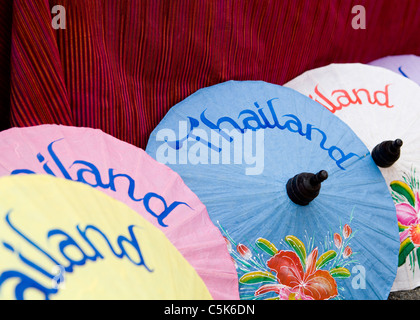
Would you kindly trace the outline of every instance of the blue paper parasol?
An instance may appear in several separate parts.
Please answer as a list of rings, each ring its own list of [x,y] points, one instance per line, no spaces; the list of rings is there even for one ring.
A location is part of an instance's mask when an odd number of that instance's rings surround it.
[[[268,83],[247,81],[241,82],[230,81],[200,90],[172,108],[151,135],[146,151],[153,157],[174,169],[207,207],[211,219],[222,231],[237,267],[241,299],[386,299],[397,272],[399,241],[395,207],[384,180],[367,149],[349,127],[319,104],[293,90]]]

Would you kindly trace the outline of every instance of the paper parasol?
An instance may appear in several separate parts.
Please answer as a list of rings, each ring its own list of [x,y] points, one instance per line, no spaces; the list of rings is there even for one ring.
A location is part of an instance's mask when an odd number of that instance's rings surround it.
[[[183,182],[180,176],[167,167],[154,160],[142,150],[95,129],[50,125],[43,125],[34,127],[9,129],[0,133],[0,175],[41,173],[53,175],[88,184],[125,203],[165,233],[168,238],[202,277],[214,299],[238,299],[237,277],[234,266],[226,249],[225,242],[220,232],[209,219],[206,208],[198,198]]]
[[[0,232],[1,236],[0,289],[2,299],[102,299],[211,299],[211,296],[202,280],[191,265],[187,262],[161,231],[124,204],[84,184],[45,175],[0,177]]]
[[[179,173],[186,183],[200,198],[206,206],[211,219],[223,231],[236,264],[240,283],[241,299],[282,299],[286,298],[315,299],[383,299],[387,297],[396,273],[399,242],[395,208],[382,175],[370,156],[369,151],[348,126],[317,103],[293,90],[262,82],[245,81],[241,82],[230,81],[200,90],[173,107],[151,134],[146,151],[158,160],[165,163]]]
[[[328,66],[308,71],[285,85],[301,92],[311,97],[322,104],[351,127],[372,152],[372,156],[377,158],[381,171],[392,193],[396,206],[400,233],[399,268],[392,291],[411,289],[420,285],[420,272],[419,268],[417,246],[420,242],[417,237],[417,232],[419,208],[419,189],[420,147],[419,143],[420,111],[419,105],[420,97],[420,87],[412,81],[391,71],[378,67],[359,64],[333,64]],[[388,162],[382,161],[387,154],[395,160]],[[397,141],[403,147],[397,148],[392,147]]]
[[[389,56],[379,59],[373,61],[367,64],[374,66],[382,67],[393,71],[403,76],[412,80],[418,84],[420,84],[420,57],[415,55],[399,55],[395,56]]]

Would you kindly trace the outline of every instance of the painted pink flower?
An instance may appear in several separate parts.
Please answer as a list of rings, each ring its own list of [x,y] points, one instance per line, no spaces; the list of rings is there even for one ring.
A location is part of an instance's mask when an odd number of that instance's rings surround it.
[[[397,213],[397,218],[401,225],[408,226],[414,224],[418,221],[418,215],[419,211],[418,208],[415,208],[411,205],[407,203],[400,203],[396,205]]]
[[[348,246],[344,249],[343,256],[344,258],[348,258],[352,253],[352,249]]]
[[[240,255],[246,260],[249,260],[252,256],[252,254],[249,248],[246,246],[242,244],[238,244],[237,246],[237,250]]]
[[[411,238],[411,234],[415,235],[416,233],[414,228],[410,227],[420,224],[419,214],[420,210],[420,201],[419,192],[416,192],[415,197],[416,201],[415,202],[415,207],[407,203],[400,203],[396,205],[397,218],[398,222],[405,230],[400,233],[400,241],[401,243],[409,237]],[[420,241],[416,243],[420,246]],[[409,232],[411,228],[412,232]]]
[[[335,246],[339,249],[342,247],[342,236],[341,238],[340,234],[336,233],[334,233],[334,242]]]
[[[351,235],[352,231],[351,227],[347,224],[345,224],[343,228],[343,235],[346,240],[350,235]]]
[[[269,284],[261,286],[255,293],[255,297],[256,296],[269,292],[274,292],[278,294],[280,300],[314,300],[314,298],[310,296],[308,296],[304,294],[297,288],[293,288],[279,284]]]
[[[269,284],[261,286],[255,293],[256,296],[269,292],[276,292],[280,299],[293,299],[316,300],[323,300],[333,298],[338,294],[336,282],[327,270],[316,270],[316,262],[318,254],[318,250],[316,247],[306,259],[306,269],[305,271],[300,260],[296,253],[292,251],[285,251],[281,250],[269,260],[266,262],[271,271],[276,273],[278,284]]]

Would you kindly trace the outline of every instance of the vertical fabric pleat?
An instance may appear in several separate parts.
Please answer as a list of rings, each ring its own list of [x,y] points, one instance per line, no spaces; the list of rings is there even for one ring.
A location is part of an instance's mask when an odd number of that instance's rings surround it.
[[[38,1],[15,0],[13,4],[13,13],[11,55],[12,60],[10,81],[11,85],[11,96],[10,112],[12,125],[26,126],[44,123],[52,123],[59,122],[63,124],[72,124],[71,110],[68,100],[66,87],[63,77],[63,72],[55,36],[51,24],[51,14],[48,1]]]
[[[1,66],[3,72],[0,87],[2,126],[26,126],[47,123],[57,123],[98,128],[118,138],[140,147],[145,148],[150,133],[172,106],[200,88],[229,80],[261,80],[277,84],[283,84],[307,70],[336,62],[368,62],[384,56],[409,53],[420,55],[420,0],[414,0],[193,0],[33,0],[4,0],[11,17],[3,17],[1,22],[0,59],[4,61],[9,58],[9,64]],[[66,30],[54,30],[51,25],[51,7],[61,4],[66,10]],[[351,11],[354,5],[363,5],[366,9],[367,30],[354,30],[351,23],[354,16]]]
[[[0,131],[10,127],[10,80],[11,40],[13,9],[12,1],[0,1],[0,10],[2,18],[0,18]]]

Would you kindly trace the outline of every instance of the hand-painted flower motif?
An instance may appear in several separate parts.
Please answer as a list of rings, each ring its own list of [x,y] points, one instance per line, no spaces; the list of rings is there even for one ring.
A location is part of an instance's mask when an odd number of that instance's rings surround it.
[[[339,249],[342,247],[342,236],[341,238],[340,234],[336,233],[334,233],[334,242],[335,246]]]
[[[269,284],[261,287],[256,291],[255,296],[263,295],[264,294],[270,292],[274,292],[278,294],[279,300],[314,300],[314,298],[309,296],[307,296],[298,290],[293,290],[292,288],[279,284],[269,285]]]
[[[228,237],[223,236],[224,239],[226,243],[227,247],[227,248],[230,254],[232,251],[232,246],[231,242],[226,238]]]
[[[351,227],[347,224],[345,224],[343,228],[343,235],[346,240],[350,235],[351,235],[352,231]]]
[[[410,238],[415,247],[420,247],[420,224],[414,224],[410,226],[408,230]]]
[[[344,248],[343,258],[345,258],[345,259],[351,256],[352,252],[352,249],[348,246],[346,246],[345,250]]]
[[[234,264],[236,270],[238,267],[238,265],[236,261],[232,256],[231,259]]]
[[[278,293],[280,298],[307,299],[323,300],[333,298],[338,294],[337,289],[337,285],[333,277],[326,270],[317,270],[316,263],[319,249],[315,248],[308,257],[306,263],[306,269],[305,271],[298,256],[294,251],[280,251],[273,257],[266,262],[271,271],[275,272],[277,277],[278,285],[264,285],[255,293],[258,295],[270,291],[274,291]]]
[[[223,227],[219,226],[229,243],[237,249],[230,252],[238,272],[240,299],[268,299],[317,300],[339,298],[338,292],[345,289],[341,287],[340,291],[336,281],[341,281],[352,276],[347,266],[358,261],[351,259],[343,261],[353,254],[350,244],[352,229],[346,224],[342,230],[342,236],[338,233],[326,236],[326,241],[322,243],[326,250],[318,257],[319,247],[314,247],[314,238],[307,239],[312,252],[307,256],[307,249],[304,243],[297,237],[293,235],[287,235],[281,245],[287,244],[291,250],[280,250],[270,241],[261,237],[256,239],[254,244],[249,248],[242,243],[236,244]],[[334,245],[340,249],[334,249]]]
[[[252,256],[252,254],[249,248],[246,246],[242,244],[238,244],[237,246],[237,250],[240,255],[246,260],[249,260]]]
[[[401,181],[392,181],[390,186],[393,191],[393,198],[396,206],[398,225],[400,232],[400,245],[398,266],[401,266],[408,261],[407,257],[411,254],[410,263],[412,270],[417,259],[414,259],[414,250],[417,250],[417,255],[419,255],[420,239],[420,207],[419,182],[415,176],[415,169],[412,173],[404,178],[405,182]]]
[[[414,197],[415,201],[414,206],[408,203],[400,203],[396,204],[397,218],[399,226],[402,231],[400,234],[400,242],[402,242],[410,236],[411,232],[409,231],[410,227],[418,225],[420,222],[419,216],[420,210],[420,203],[419,192],[416,192]],[[420,242],[417,241],[415,245],[420,246]],[[413,232],[413,235],[416,235],[416,232]]]

